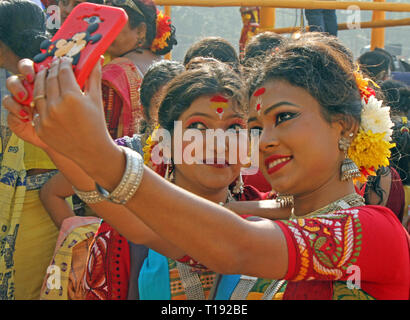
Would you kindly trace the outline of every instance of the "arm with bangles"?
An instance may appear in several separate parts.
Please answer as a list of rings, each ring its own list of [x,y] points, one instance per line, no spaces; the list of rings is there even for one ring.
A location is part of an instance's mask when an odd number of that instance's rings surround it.
[[[146,245],[154,250],[171,258],[176,259],[180,258],[184,256],[184,252],[159,236],[148,227],[125,207],[120,205],[117,205],[107,201],[103,201],[95,204],[88,204],[91,209],[100,217],[115,229],[119,231],[125,238],[134,243]],[[95,182],[79,167],[75,163],[50,149],[45,150],[62,174],[58,177],[60,186],[65,189],[67,195],[67,187],[75,187],[79,190],[86,191],[91,191],[95,189]],[[60,193],[60,201],[63,200],[66,204]],[[71,194],[75,194],[72,190]],[[69,217],[64,215],[64,218]]]
[[[131,227],[128,218],[133,215],[137,217],[156,233],[187,254],[216,272],[227,274],[247,274],[266,278],[279,279],[285,276],[288,265],[288,253],[286,239],[278,224],[270,220],[248,221],[241,218],[233,212],[170,183],[145,166],[143,178],[138,190],[126,205],[128,209],[121,212],[107,209],[108,213],[97,213],[119,232],[129,239],[128,231],[137,230]],[[95,189],[94,181],[111,192],[119,184],[125,169],[125,157],[121,148],[114,143],[107,130],[103,112],[101,93],[101,67],[98,63],[91,74],[84,93],[77,85],[69,59],[62,59],[54,61],[47,74],[45,70],[41,70],[36,76],[34,95],[41,93],[47,95],[47,99],[36,100],[36,109],[40,116],[35,118],[35,130],[30,124],[22,123],[18,116],[21,106],[8,97],[6,104],[12,115],[8,117],[22,127],[20,131],[30,130],[51,148],[71,159],[91,177],[84,185],[74,180],[81,176],[78,170],[66,173],[52,154],[48,154],[66,177],[74,178],[70,182],[80,190],[87,191]],[[15,97],[22,87],[20,80],[15,77],[8,81],[10,91]],[[89,127],[93,128],[93,137],[89,133]],[[26,68],[33,70],[27,63]]]
[[[288,260],[286,240],[279,226],[270,220],[246,221],[231,211],[214,203],[193,194],[165,180],[147,167],[144,167],[143,178],[138,190],[126,205],[132,213],[139,217],[153,230],[184,250],[187,254],[216,272],[227,274],[248,274],[262,277],[280,279],[286,274]],[[88,158],[78,159],[78,163],[104,188],[111,191],[117,186],[121,179],[125,166],[125,159],[119,147],[106,145],[103,152],[90,152]],[[103,154],[97,163],[92,154]],[[156,201],[147,201],[154,193]],[[109,173],[106,168],[109,162],[112,169]]]

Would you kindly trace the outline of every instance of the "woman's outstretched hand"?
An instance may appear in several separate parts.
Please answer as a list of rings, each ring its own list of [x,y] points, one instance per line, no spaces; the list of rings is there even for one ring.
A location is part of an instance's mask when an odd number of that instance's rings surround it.
[[[28,139],[26,131],[35,136],[40,141],[35,141],[37,145],[44,144],[65,156],[74,160],[84,160],[89,154],[101,152],[100,146],[112,142],[107,130],[104,116],[101,89],[101,65],[97,63],[90,76],[83,92],[77,83],[72,67],[70,58],[64,57],[53,61],[49,69],[43,69],[37,73],[34,84],[33,100],[36,102],[28,118],[32,121],[34,127],[30,128],[31,122],[21,122],[17,115],[23,107],[15,102],[10,97],[6,103],[6,108],[12,112],[9,122],[13,124],[13,130],[24,139]],[[18,77],[8,81],[8,87],[15,97],[22,88]],[[16,125],[19,120],[20,124]]]

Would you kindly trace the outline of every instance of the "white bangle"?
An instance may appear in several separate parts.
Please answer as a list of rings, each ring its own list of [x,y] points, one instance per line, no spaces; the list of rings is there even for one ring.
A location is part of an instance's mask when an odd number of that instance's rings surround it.
[[[99,185],[96,183],[96,189],[100,196],[101,196],[106,200],[110,201],[114,203],[123,205],[129,201],[137,190],[142,180],[144,169],[144,160],[140,154],[126,147],[120,147],[125,151],[126,159],[126,166],[125,171],[121,180],[119,184],[112,193],[110,193]]]
[[[90,191],[81,191],[72,186],[73,190],[82,201],[88,204],[95,204],[100,202],[105,201],[105,197],[104,199],[96,190]]]

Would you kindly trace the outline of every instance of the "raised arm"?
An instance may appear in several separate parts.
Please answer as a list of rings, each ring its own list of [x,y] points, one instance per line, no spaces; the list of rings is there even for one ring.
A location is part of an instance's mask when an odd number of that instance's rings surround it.
[[[70,207],[64,198],[74,194],[72,186],[76,187],[78,190],[87,191],[95,190],[95,181],[87,175],[76,163],[51,148],[40,139],[31,123],[34,114],[37,113],[37,109],[24,108],[28,115],[23,117],[19,113],[23,107],[9,96],[4,99],[4,104],[10,112],[8,119],[10,128],[22,139],[42,148],[59,169],[60,173],[49,181],[44,187],[41,192],[41,196],[46,208],[55,224],[59,227],[64,219],[74,215]],[[90,204],[90,208],[126,238],[134,243],[147,245],[158,252],[175,259],[180,258],[186,254],[181,250],[159,236],[148,227],[125,207],[105,201],[97,204]],[[8,84],[10,91],[14,96],[18,96],[18,92],[26,91],[17,77],[8,78]],[[28,60],[22,60],[20,63],[20,71],[24,74],[30,74],[34,80],[34,74],[32,62]],[[38,96],[38,87],[34,88],[34,97]]]

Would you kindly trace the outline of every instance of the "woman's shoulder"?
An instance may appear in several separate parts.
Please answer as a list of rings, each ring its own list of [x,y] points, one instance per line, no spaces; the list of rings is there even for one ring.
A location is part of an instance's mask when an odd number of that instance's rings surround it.
[[[137,78],[141,78],[141,72],[138,68],[133,62],[134,61],[124,57],[116,58],[111,61],[103,66],[102,71],[102,77],[103,81],[114,81],[119,75],[123,75],[124,77],[128,77],[131,75]]]

